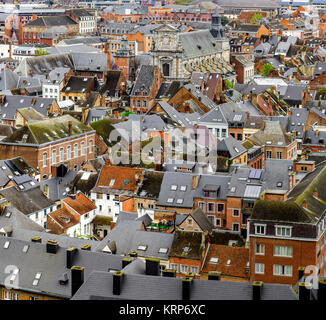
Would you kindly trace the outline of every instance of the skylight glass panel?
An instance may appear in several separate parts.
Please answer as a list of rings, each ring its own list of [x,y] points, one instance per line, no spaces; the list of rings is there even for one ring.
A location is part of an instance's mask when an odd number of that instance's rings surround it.
[[[186,191],[187,187],[188,186],[181,186],[180,189],[180,191]]]
[[[177,199],[176,203],[177,201],[177,204],[182,204],[183,203],[183,199]]]
[[[168,203],[172,203],[174,199],[172,198],[168,198],[167,201]]]
[[[29,247],[29,245],[26,245],[24,246],[22,251],[25,253],[28,251]]]
[[[40,280],[34,279],[33,284],[33,286],[37,286],[39,281]]]
[[[137,249],[137,250],[146,251],[147,249],[147,245],[139,245]]]
[[[159,250],[159,254],[160,253],[166,254],[168,251],[168,249],[166,248],[160,248]]]
[[[109,186],[110,187],[112,187],[114,184],[115,183],[115,179],[111,179]]]
[[[177,190],[177,185],[171,185],[171,190],[173,191]]]
[[[215,257],[211,257],[209,261],[211,263],[218,263],[219,259],[220,258]]]
[[[41,272],[37,272],[35,276],[36,277],[34,278],[39,280],[41,277]]]
[[[7,249],[9,247],[10,243],[9,241],[6,241],[4,245],[4,248]]]
[[[226,265],[229,266],[231,264],[231,260],[229,259],[228,258]]]

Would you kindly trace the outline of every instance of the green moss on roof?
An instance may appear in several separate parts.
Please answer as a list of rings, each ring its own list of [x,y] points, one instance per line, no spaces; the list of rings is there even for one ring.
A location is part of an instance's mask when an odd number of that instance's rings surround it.
[[[266,220],[283,221],[308,223],[312,221],[310,215],[303,210],[298,204],[292,201],[283,202],[281,201],[257,200],[254,205],[251,219]]]
[[[247,150],[253,147],[253,144],[249,141],[248,140],[242,143],[243,147],[245,147]]]
[[[102,137],[104,141],[108,144],[108,140],[111,132],[115,129],[112,125],[110,119],[106,118],[101,120],[89,123],[90,126],[95,130],[96,130],[96,133]]]

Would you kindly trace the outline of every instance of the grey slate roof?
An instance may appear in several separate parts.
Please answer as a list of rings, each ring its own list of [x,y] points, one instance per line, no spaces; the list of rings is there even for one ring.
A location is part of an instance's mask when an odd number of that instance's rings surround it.
[[[223,124],[227,125],[228,123],[224,115],[221,111],[219,107],[218,107],[211,110],[200,118],[199,123],[216,123]]]
[[[81,287],[74,296],[72,300],[115,300],[119,299],[123,300],[127,299],[134,300],[182,300],[182,278],[175,278],[125,273],[120,296],[112,294],[113,281],[112,274],[105,272],[93,272]],[[190,300],[252,300],[252,284],[244,282],[201,280],[194,279],[191,286],[191,291]],[[296,295],[291,287],[287,285],[277,284],[271,284],[263,283],[261,300],[297,300]],[[141,293],[139,288],[142,288]]]
[[[224,139],[218,143],[216,148],[218,153],[219,151],[224,152],[228,152],[229,155],[231,160],[236,157],[247,151],[246,148],[243,147],[240,141],[236,140],[231,136],[228,136],[228,137]]]
[[[165,248],[170,249],[174,236],[171,234],[160,232],[156,232],[142,231],[141,228],[143,221],[139,220],[124,219],[119,221],[116,225],[101,242],[101,243],[97,248],[98,251],[102,250],[110,241],[114,241],[116,243],[117,255],[127,254],[131,251],[137,251],[138,256],[145,257],[160,258],[158,259],[168,260],[168,253],[159,253],[159,248]],[[145,251],[137,249],[139,245],[147,246]]]
[[[0,73],[0,93],[9,93],[12,88],[17,88],[18,78],[19,78],[17,74],[9,69],[6,69]]]
[[[291,108],[291,114],[289,118],[287,130],[289,132],[297,131],[296,137],[299,139],[302,139],[304,134],[304,126],[307,120],[309,112],[306,108]]]
[[[131,95],[132,96],[138,96],[140,91],[141,93],[142,91],[142,96],[148,96],[149,94],[154,81],[154,67],[150,65],[142,65],[140,69],[139,73],[132,90]]]
[[[4,189],[0,190],[0,194],[8,200],[11,204],[14,207],[26,215],[48,208],[54,204],[54,202],[48,199],[39,188],[35,188],[27,190],[22,190],[18,191],[15,187],[9,187]]]
[[[15,265],[19,270],[19,282],[14,284],[21,290],[33,293],[40,293],[63,298],[71,298],[71,273],[66,264],[66,248],[59,247],[56,254],[46,253],[46,244],[19,240],[13,238],[1,237],[0,242],[0,253],[1,257],[0,266],[0,284],[4,286],[4,282],[9,273],[5,273],[5,268],[9,265]],[[108,272],[108,269],[119,270],[123,267],[120,256],[94,252],[79,249],[73,260],[73,265],[84,267],[84,277],[86,281],[92,270]],[[57,281],[62,277],[64,273],[67,273],[68,283],[63,285]],[[37,285],[32,285],[37,272],[41,273],[40,279]],[[27,253],[23,252],[23,248],[28,244]],[[3,246],[9,240],[9,246],[7,249]]]

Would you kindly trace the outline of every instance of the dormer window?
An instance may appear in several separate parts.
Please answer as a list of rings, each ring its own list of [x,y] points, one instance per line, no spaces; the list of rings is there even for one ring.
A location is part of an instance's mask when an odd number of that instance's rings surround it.
[[[259,224],[255,224],[255,234],[258,235],[265,235],[266,233],[266,225]]]
[[[281,237],[291,237],[291,232],[292,227],[284,226],[275,226],[275,235]]]

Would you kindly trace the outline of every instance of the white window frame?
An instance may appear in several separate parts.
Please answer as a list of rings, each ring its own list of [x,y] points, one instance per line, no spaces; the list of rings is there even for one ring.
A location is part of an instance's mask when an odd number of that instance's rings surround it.
[[[255,230],[255,234],[258,235],[266,235],[266,224],[254,224]],[[258,232],[257,228],[259,227],[263,227],[264,228],[264,232],[262,233],[263,232]]]
[[[291,246],[286,246],[274,245],[273,250],[273,255],[277,257],[287,257],[292,258],[293,256],[293,247]],[[277,255],[276,251],[276,248],[279,248],[279,252]],[[289,253],[290,250],[290,255]],[[285,251],[287,252],[284,252]]]
[[[279,225],[275,225],[275,236],[280,237],[290,238],[292,235],[292,226],[285,226]],[[278,231],[280,229],[286,229],[290,231],[290,234],[288,235],[279,234]]]
[[[273,267],[273,275],[276,276],[292,277],[293,275],[293,269],[292,265],[284,265],[274,264]],[[286,268],[288,268],[292,271],[291,272],[290,274],[286,274],[285,272]],[[280,268],[279,268],[280,266],[283,272],[278,272]],[[276,269],[276,268],[278,268],[277,272]]]
[[[264,274],[265,264],[261,263],[255,263],[255,274]]]
[[[255,255],[263,255],[261,256],[265,255],[265,244],[260,243],[256,243],[255,251]],[[257,250],[259,247],[263,249],[264,250]]]

